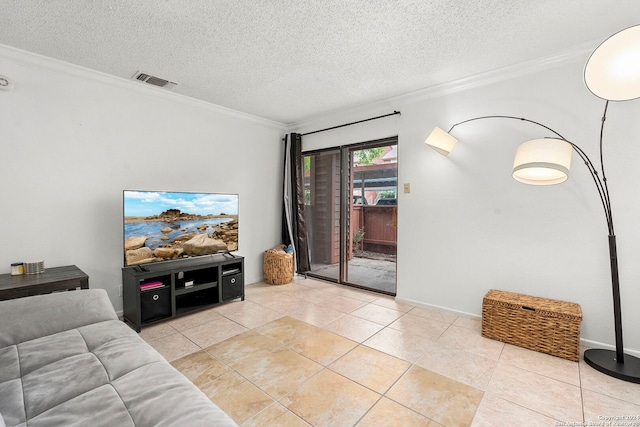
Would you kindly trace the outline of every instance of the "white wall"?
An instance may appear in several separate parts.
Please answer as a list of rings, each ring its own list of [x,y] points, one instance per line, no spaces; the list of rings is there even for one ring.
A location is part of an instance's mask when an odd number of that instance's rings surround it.
[[[499,80],[496,75],[488,76],[441,96],[429,95],[400,97],[294,126],[297,131],[304,132],[400,110],[400,115],[302,138],[304,150],[371,140],[393,135],[399,135],[399,188],[404,183],[411,183],[411,194],[399,193],[397,293],[398,299],[480,316],[483,295],[491,288],[580,303],[583,311],[582,341],[614,344],[612,299],[606,221],[592,177],[575,154],[570,178],[565,184],[548,187],[527,186],[510,178],[516,145],[526,140],[551,135],[540,128],[519,121],[499,120],[478,121],[457,127],[453,133],[460,140],[450,157],[441,156],[422,143],[435,125],[447,129],[453,124],[473,117],[487,115],[514,115],[544,123],[579,145],[597,162],[599,128],[604,102],[590,94],[582,82],[583,65],[588,55],[577,54],[564,62],[537,68],[530,74],[509,70],[509,78]],[[610,104],[605,135],[605,159],[618,241],[625,347],[640,350],[640,263],[635,261],[640,254],[640,199],[636,165],[640,157],[640,101]]]
[[[121,283],[122,251],[122,190],[127,189],[237,193],[240,201],[239,254],[245,256],[246,284],[262,279],[262,251],[280,242],[282,136],[284,127],[279,124],[229,111],[134,82],[115,78],[5,47],[0,45],[0,73],[11,78],[15,86],[12,92],[0,92],[0,194],[2,198],[0,273],[9,273],[11,262],[44,260],[47,267],[75,264],[90,276],[90,287],[106,289],[117,311],[123,308],[118,288]]]

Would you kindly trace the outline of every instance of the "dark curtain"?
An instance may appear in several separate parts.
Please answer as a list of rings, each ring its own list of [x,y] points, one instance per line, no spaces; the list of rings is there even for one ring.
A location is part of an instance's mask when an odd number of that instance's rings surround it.
[[[289,201],[291,192],[290,167],[290,152],[288,135],[285,135],[284,140],[283,184],[282,226],[281,231],[281,240],[283,244],[288,245],[292,244],[291,234],[290,205]]]
[[[293,246],[296,260],[296,271],[301,274],[310,270],[308,239],[304,213],[304,173],[302,153],[302,136],[296,133],[285,136],[285,156],[283,187],[283,195],[282,240],[284,244]]]

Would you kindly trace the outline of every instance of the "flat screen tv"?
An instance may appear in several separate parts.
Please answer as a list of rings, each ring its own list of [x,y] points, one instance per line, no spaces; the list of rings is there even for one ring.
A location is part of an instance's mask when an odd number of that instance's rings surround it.
[[[178,192],[146,191],[124,190],[123,195],[124,241],[124,266],[130,266],[200,256],[238,251],[238,215],[239,199],[237,194]]]

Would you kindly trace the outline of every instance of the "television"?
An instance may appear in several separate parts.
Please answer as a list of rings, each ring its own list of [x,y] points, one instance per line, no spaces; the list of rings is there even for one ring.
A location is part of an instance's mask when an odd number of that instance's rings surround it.
[[[238,251],[238,218],[239,198],[237,194],[154,191],[153,191],[123,190],[124,265],[129,266]]]

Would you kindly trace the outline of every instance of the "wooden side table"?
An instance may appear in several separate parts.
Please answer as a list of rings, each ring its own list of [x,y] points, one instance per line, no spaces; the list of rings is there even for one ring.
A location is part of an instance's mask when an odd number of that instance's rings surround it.
[[[47,268],[43,273],[37,274],[26,274],[13,276],[9,274],[0,275],[0,300],[5,300],[49,293],[56,291],[60,291],[80,289],[89,289],[88,275],[74,265],[70,266]]]

